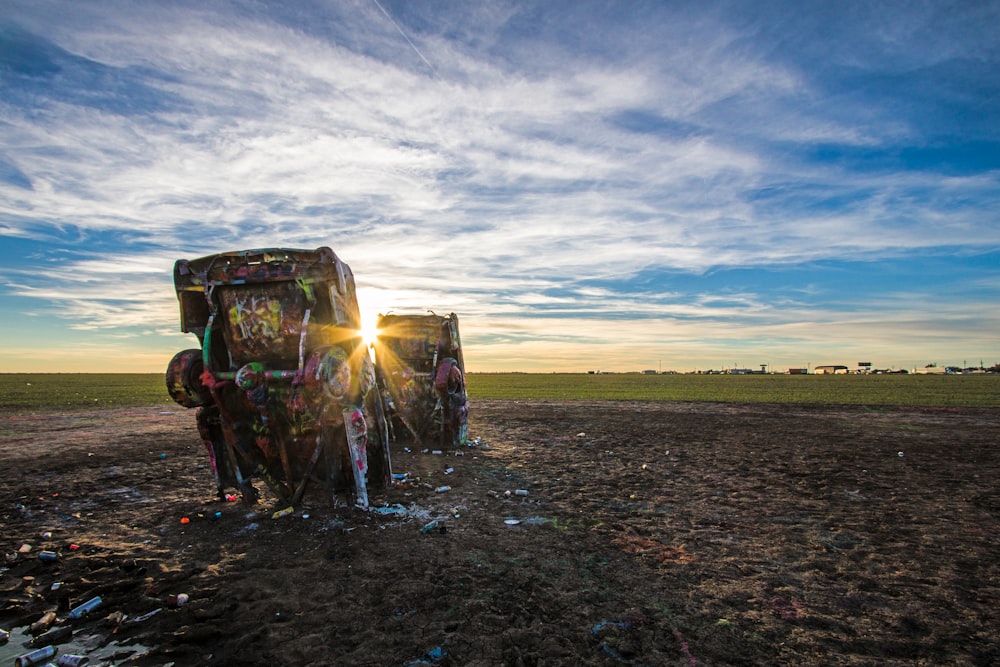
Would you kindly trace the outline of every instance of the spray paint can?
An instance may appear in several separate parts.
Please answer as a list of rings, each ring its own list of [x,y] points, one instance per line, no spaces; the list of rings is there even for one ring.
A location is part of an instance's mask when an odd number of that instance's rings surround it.
[[[89,658],[86,656],[71,654],[66,654],[59,657],[55,664],[59,667],[86,667],[89,663]]]
[[[102,599],[99,595],[93,598],[71,610],[67,616],[70,619],[77,619],[81,618],[91,611],[92,611],[102,604]]]
[[[5,645],[9,640],[10,636],[10,632],[4,629],[0,629],[0,646]]]
[[[41,648],[46,646],[58,644],[67,641],[72,637],[73,631],[71,627],[67,625],[62,625],[49,630],[33,638],[27,645],[31,648]]]
[[[33,635],[37,635],[47,630],[56,619],[56,613],[52,611],[49,611],[36,621],[29,626],[29,632]]]
[[[179,594],[175,594],[169,595],[166,599],[166,606],[173,608],[177,608],[182,606],[188,602],[189,598],[188,594],[181,593]]]
[[[15,667],[31,667],[42,664],[52,657],[56,655],[57,651],[56,647],[50,645],[20,656],[15,659]]]
[[[48,562],[52,562],[58,560],[58,554],[55,552],[47,550],[44,550],[39,552],[37,556],[38,560]]]

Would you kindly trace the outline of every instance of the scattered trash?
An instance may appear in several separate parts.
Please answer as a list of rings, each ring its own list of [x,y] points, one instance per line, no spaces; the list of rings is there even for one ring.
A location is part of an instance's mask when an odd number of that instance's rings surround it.
[[[15,659],[15,667],[30,667],[42,664],[50,658],[56,655],[58,649],[54,646],[50,645],[36,650],[20,656]]]
[[[60,589],[62,585],[62,582],[58,581],[52,583],[50,587],[50,591],[56,591]]]
[[[50,562],[54,561],[58,559],[58,555],[56,552],[45,550],[39,552],[37,558],[42,561],[46,562]]]
[[[71,654],[66,654],[59,657],[56,663],[57,667],[86,667],[89,663],[89,659],[87,656]]]
[[[523,489],[519,489],[515,490],[514,494],[518,496],[528,496],[529,492],[527,490]]]
[[[436,493],[442,493],[450,491],[453,487],[445,485],[443,486],[437,487],[435,490]]]
[[[52,538],[52,533],[48,531],[46,531],[42,533],[41,532],[40,537],[45,540],[48,540]]]
[[[76,551],[80,549],[80,546],[76,544],[70,544],[68,548],[72,551]]]
[[[276,520],[284,516],[290,515],[295,512],[294,507],[290,506],[278,511],[277,511],[272,514],[272,519]]]
[[[586,433],[584,432],[580,432],[576,434],[576,437],[580,438],[586,436]]]
[[[24,554],[28,553],[32,550],[32,546],[29,544],[25,543],[23,544],[22,544],[18,550],[18,553]]]
[[[904,457],[904,453],[903,451],[899,451],[898,454],[899,457]]]
[[[389,516],[406,516],[410,513],[405,507],[399,504],[388,506],[384,506],[372,508],[378,514]]]
[[[10,636],[10,632],[4,629],[0,629],[0,645],[6,644],[9,640]]]
[[[190,519],[190,518],[185,516],[180,518],[180,523],[183,524],[189,524],[191,520]]]
[[[436,455],[441,455],[443,454],[442,450],[433,450],[431,453],[431,454]]]
[[[33,635],[38,635],[46,631],[55,621],[57,617],[54,611],[47,612],[40,618],[29,626],[29,633]]]
[[[442,529],[444,528],[438,520],[432,520],[421,528],[420,533],[427,534],[437,529]]]
[[[392,477],[394,481],[407,481],[409,473],[393,473]]]
[[[436,664],[442,660],[447,654],[444,648],[439,646],[428,651],[423,657],[404,663],[404,667],[423,667]]]
[[[28,642],[28,646],[32,648],[38,648],[61,643],[71,639],[73,631],[71,627],[63,625],[49,630],[33,638]]]
[[[543,525],[552,522],[552,520],[547,518],[538,516],[533,516],[535,517],[530,517],[524,520],[524,523],[531,525]]]
[[[592,630],[592,635],[597,638],[601,639],[599,646],[605,653],[621,663],[631,665],[638,667],[650,667],[646,664],[634,659],[627,658],[611,645],[618,644],[622,638],[615,636],[615,629],[623,631],[628,631],[637,624],[631,621],[614,622],[612,621],[602,621],[594,626]],[[613,630],[604,633],[604,629],[609,627]]]
[[[167,457],[166,453],[162,453],[158,456],[161,460],[165,460]]]
[[[524,519],[508,518],[504,520],[504,524],[512,526],[521,524],[530,525],[543,525],[552,522],[552,519],[536,516]]]
[[[80,605],[71,610],[67,616],[70,619],[77,619],[81,618],[101,605],[103,601],[100,596],[95,596],[95,597]]]
[[[138,617],[131,619],[125,619],[122,624],[123,626],[127,627],[140,624],[148,620],[163,611],[164,607],[159,607],[151,611]]]
[[[444,470],[444,474],[447,475],[448,475],[454,472],[454,468],[453,467],[449,467]]]
[[[189,602],[189,595],[185,593],[178,594],[169,595],[166,599],[166,606],[172,608],[178,608]]]

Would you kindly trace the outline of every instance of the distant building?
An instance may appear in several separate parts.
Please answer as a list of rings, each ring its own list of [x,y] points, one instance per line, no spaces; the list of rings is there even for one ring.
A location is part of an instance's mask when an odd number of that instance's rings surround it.
[[[822,365],[815,367],[814,372],[816,374],[848,374],[849,370],[847,366],[841,365]]]
[[[790,368],[787,370],[787,374],[808,374],[808,368]]]

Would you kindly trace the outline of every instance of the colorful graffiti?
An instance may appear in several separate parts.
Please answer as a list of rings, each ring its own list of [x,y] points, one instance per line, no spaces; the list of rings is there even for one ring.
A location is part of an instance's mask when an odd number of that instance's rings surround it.
[[[468,404],[465,383],[465,370],[456,314],[452,313],[446,316],[431,315],[381,315],[378,323],[379,335],[375,347],[376,369],[385,394],[391,398],[390,418],[399,421],[417,443],[433,443],[442,447],[456,447],[465,443],[467,438]]]
[[[300,502],[311,480],[321,483],[332,500],[345,496],[367,507],[369,488],[382,489],[392,482],[387,429],[371,359],[358,331],[360,319],[353,277],[349,267],[327,247],[312,251],[276,249],[224,253],[175,263],[174,280],[181,308],[182,330],[196,334],[202,349],[181,351],[167,366],[167,391],[181,405],[198,409],[198,431],[207,449],[219,495],[234,487],[246,502],[255,502],[259,494],[253,482],[260,481],[291,508]]]
[[[208,452],[214,479],[220,497],[234,487],[249,504],[258,499],[258,480],[288,506],[279,515],[300,503],[311,480],[320,483],[334,502],[346,497],[362,507],[368,504],[369,493],[391,485],[390,434],[445,446],[458,446],[466,442],[468,414],[464,365],[456,315],[383,315],[373,360],[360,335],[360,315],[352,270],[327,247],[312,250],[272,249],[223,253],[174,263],[174,281],[180,308],[181,330],[196,335],[201,348],[181,351],[169,363],[165,380],[172,399],[187,408],[197,408],[197,429]]]

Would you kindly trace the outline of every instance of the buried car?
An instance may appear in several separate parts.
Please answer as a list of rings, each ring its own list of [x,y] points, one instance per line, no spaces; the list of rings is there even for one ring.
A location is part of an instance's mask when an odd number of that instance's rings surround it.
[[[389,411],[390,421],[400,421],[417,444],[435,444],[441,447],[457,447],[466,443],[468,411],[464,363],[457,316],[453,312],[444,317],[432,313],[425,315],[388,314],[379,316],[375,350],[376,370]]]
[[[253,480],[261,480],[290,508],[299,504],[310,480],[323,482],[331,500],[350,495],[357,505],[368,506],[368,489],[382,490],[392,482],[387,424],[370,354],[362,339],[360,315],[352,270],[328,247],[313,250],[271,249],[226,252],[175,263],[173,278],[180,307],[181,331],[196,334],[201,348],[180,351],[167,366],[166,383],[171,397],[183,407],[198,408],[197,427],[208,451],[220,497],[230,486],[239,490],[245,502],[254,503],[258,496]]]

